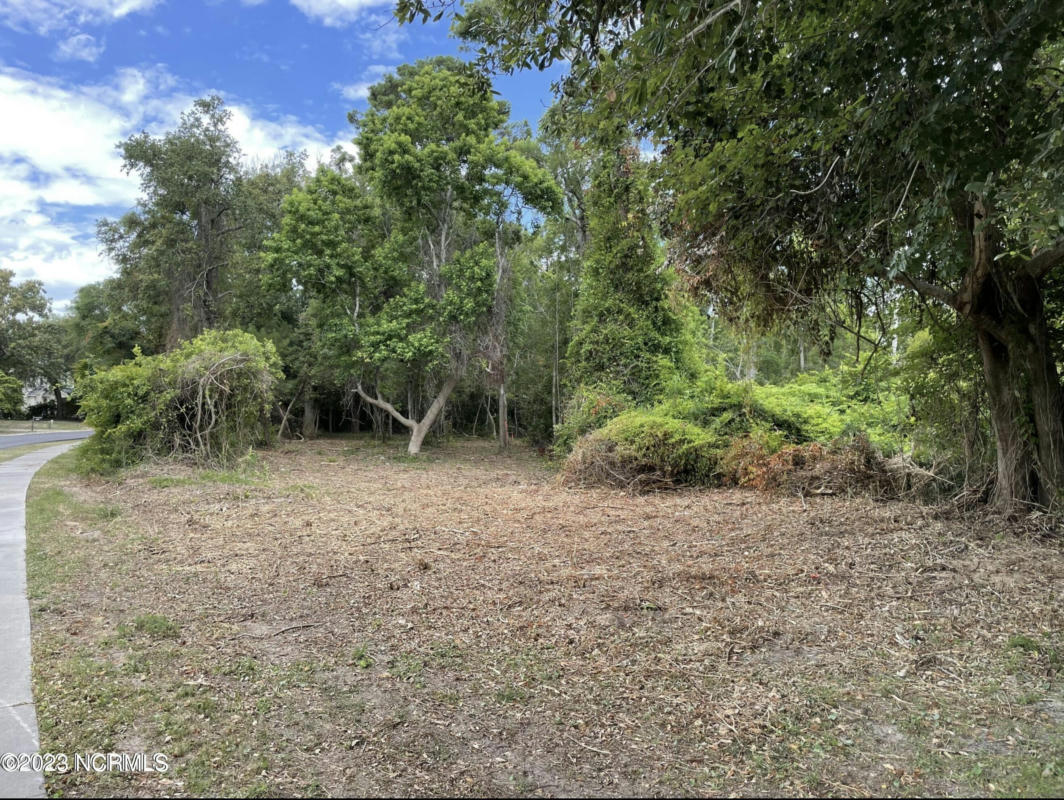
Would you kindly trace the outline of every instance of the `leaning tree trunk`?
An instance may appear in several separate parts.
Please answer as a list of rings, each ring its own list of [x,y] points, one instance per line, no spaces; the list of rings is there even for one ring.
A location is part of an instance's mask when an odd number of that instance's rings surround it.
[[[457,384],[457,378],[452,377],[447,380],[430,406],[424,417],[411,428],[411,437],[408,447],[408,455],[418,455],[425,437],[442,411],[451,393]]]
[[[391,404],[381,398],[379,393],[374,397],[365,392],[361,384],[356,385],[355,390],[360,397],[372,406],[388,414],[389,424],[394,419],[411,431],[411,437],[408,446],[408,455],[419,455],[424,439],[443,410],[449,397],[459,381],[458,376],[450,376],[445,382],[420,421],[404,416]]]

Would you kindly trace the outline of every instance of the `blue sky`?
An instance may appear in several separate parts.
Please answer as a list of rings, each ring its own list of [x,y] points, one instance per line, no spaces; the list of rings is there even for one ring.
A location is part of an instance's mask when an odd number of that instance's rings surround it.
[[[15,270],[17,279],[42,279],[56,309],[63,309],[78,286],[107,277],[112,267],[99,255],[95,237],[96,219],[117,216],[132,206],[138,192],[136,177],[124,176],[114,144],[141,129],[157,134],[172,127],[194,98],[210,93],[223,95],[233,112],[231,127],[248,158],[266,160],[282,149],[305,149],[313,161],[337,144],[349,144],[352,132],[346,120],[347,110],[364,107],[366,88],[395,65],[438,54],[459,54],[458,43],[448,37],[448,21],[399,27],[391,17],[390,0],[0,0],[0,267]],[[550,101],[550,81],[557,73],[527,73],[495,79],[496,90],[513,106],[512,118],[536,123]]]

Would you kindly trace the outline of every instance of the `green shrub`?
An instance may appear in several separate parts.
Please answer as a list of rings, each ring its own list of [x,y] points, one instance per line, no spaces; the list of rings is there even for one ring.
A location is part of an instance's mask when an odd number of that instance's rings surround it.
[[[709,481],[717,466],[721,443],[720,439],[693,423],[648,412],[632,411],[620,415],[604,427],[600,434],[602,438],[613,441],[634,461],[661,471],[670,479],[685,483],[704,483]]]
[[[884,452],[897,452],[904,444],[903,432],[907,425],[908,401],[903,391],[896,390],[891,380],[873,381],[868,375],[862,380],[858,367],[841,367],[837,369],[805,373],[782,385],[755,386],[754,392],[760,405],[771,415],[798,422],[808,440],[826,443],[841,437],[863,435]]]
[[[600,429],[584,437],[567,460],[563,476],[564,483],[581,485],[610,485],[625,488],[659,488],[667,486],[708,484],[714,480],[724,441],[694,423],[646,411],[629,411],[621,414]]]
[[[0,371],[0,415],[14,416],[22,411],[23,405],[22,383],[16,378]]]
[[[709,371],[685,391],[665,399],[654,408],[657,413],[692,422],[721,437],[732,437],[745,435],[757,430],[779,432],[787,441],[804,442],[812,438],[807,428],[807,420],[797,408],[770,407],[762,401],[760,390],[764,388],[750,382],[732,382],[719,371]]]
[[[563,412],[563,422],[556,427],[554,433],[554,447],[556,454],[564,456],[570,452],[581,437],[602,427],[632,406],[633,401],[618,385],[601,383],[589,386],[581,385],[568,400]]]
[[[712,433],[731,438],[753,434],[778,435],[782,440],[780,444],[829,443],[841,437],[864,435],[881,450],[889,452],[900,450],[904,441],[902,432],[906,424],[907,402],[903,393],[887,385],[874,397],[868,397],[868,387],[851,374],[860,371],[855,368],[804,373],[783,385],[761,385],[749,381],[739,382],[729,380],[720,370],[708,371],[698,382],[677,389],[655,406],[655,412],[696,423]]]
[[[79,451],[82,466],[90,471],[108,472],[151,456],[190,455],[203,464],[228,466],[267,436],[274,384],[280,376],[279,360],[273,346],[241,331],[209,331],[168,354],[146,357],[136,350],[133,360],[81,379],[77,388],[86,422],[95,432]]]

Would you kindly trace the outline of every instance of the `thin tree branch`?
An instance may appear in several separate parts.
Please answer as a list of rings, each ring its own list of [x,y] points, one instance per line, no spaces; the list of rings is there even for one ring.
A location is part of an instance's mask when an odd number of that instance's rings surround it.
[[[376,398],[369,396],[363,389],[360,383],[356,385],[355,390],[364,401],[388,413],[401,424],[412,430],[416,427],[416,423],[412,420],[402,415],[394,406],[380,398],[379,393]]]
[[[829,169],[820,183],[812,189],[803,191],[791,189],[791,193],[797,195],[810,195],[820,190],[826,183],[835,167],[841,158],[841,156],[836,156]]]
[[[893,281],[918,293],[937,300],[952,308],[957,308],[957,299],[955,294],[947,289],[919,278],[911,276],[904,272],[900,272],[892,277]]]
[[[914,165],[913,170],[907,183],[901,199],[892,219],[897,219],[901,213],[910,188],[916,173],[920,165],[919,160]]]
[[[741,0],[734,0],[720,8],[715,10],[699,23],[680,40],[681,45],[696,36],[722,16],[733,9],[741,9],[742,5]]]

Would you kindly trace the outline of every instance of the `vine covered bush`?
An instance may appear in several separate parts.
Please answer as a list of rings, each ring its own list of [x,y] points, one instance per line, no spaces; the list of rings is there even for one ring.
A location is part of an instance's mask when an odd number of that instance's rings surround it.
[[[750,381],[731,381],[720,371],[708,367],[695,382],[675,382],[656,405],[639,410],[616,403],[608,392],[577,393],[568,407],[566,422],[555,431],[559,451],[572,450],[565,464],[564,482],[579,485],[602,485],[641,490],[686,485],[732,485],[764,488],[790,486],[804,476],[818,485],[828,483],[819,472],[836,468],[847,476],[846,491],[862,489],[881,479],[893,485],[895,476],[885,474],[886,454],[896,453],[896,471],[903,481],[927,477],[900,455],[906,416],[902,398],[888,385],[881,390],[878,404],[856,395],[858,387],[825,372],[805,374],[782,386],[763,386]]]
[[[133,360],[83,378],[77,388],[86,422],[95,432],[79,452],[82,464],[90,472],[109,472],[150,457],[188,456],[200,463],[225,467],[268,438],[270,412],[275,384],[281,378],[280,363],[273,345],[242,331],[208,331],[167,354],[147,357],[136,351]]]
[[[571,451],[581,437],[601,428],[633,405],[633,401],[618,384],[599,383],[592,385],[581,385],[574,390],[565,407],[563,414],[563,420],[554,430],[554,449],[557,454],[566,455]]]
[[[722,446],[720,439],[696,424],[657,413],[637,410],[622,413],[600,429],[586,436],[579,442],[566,462],[562,482],[572,485],[605,485],[628,489],[647,489],[711,483],[716,472]]]

